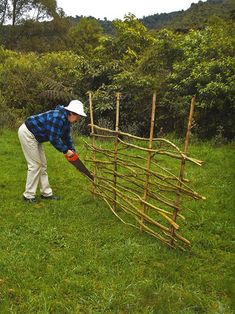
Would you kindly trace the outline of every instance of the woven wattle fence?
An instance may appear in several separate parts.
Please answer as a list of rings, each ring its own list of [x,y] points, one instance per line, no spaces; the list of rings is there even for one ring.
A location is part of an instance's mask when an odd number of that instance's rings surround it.
[[[87,148],[92,152],[92,158],[85,160],[93,164],[94,183],[93,184],[93,194],[102,198],[106,203],[110,209],[122,222],[149,234],[160,240],[171,247],[178,247],[183,249],[190,245],[190,241],[183,237],[180,231],[180,227],[179,222],[185,220],[183,213],[186,209],[181,205],[183,198],[199,200],[204,198],[192,189],[189,185],[189,181],[184,178],[185,167],[186,163],[191,163],[201,167],[202,161],[189,157],[187,153],[195,103],[195,97],[192,98],[184,147],[183,151],[170,141],[161,137],[154,139],[154,134],[156,99],[156,94],[153,93],[150,131],[149,138],[143,138],[122,132],[119,127],[120,92],[116,96],[116,121],[115,130],[104,128],[94,124],[92,100],[92,94],[89,92],[90,114],[91,123],[90,124],[92,141],[91,144],[86,143]],[[110,150],[110,142],[113,141],[113,148]]]

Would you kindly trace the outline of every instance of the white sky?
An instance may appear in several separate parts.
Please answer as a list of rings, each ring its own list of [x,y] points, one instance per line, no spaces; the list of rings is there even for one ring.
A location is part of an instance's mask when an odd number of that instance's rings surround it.
[[[166,13],[188,9],[192,3],[198,3],[200,0],[82,0],[57,0],[57,5],[64,10],[66,15],[71,16],[92,16],[96,18],[104,19],[105,16],[108,20],[119,19],[123,19],[125,14],[132,13],[138,18],[142,18],[144,16],[152,15],[158,13]],[[207,0],[201,0],[205,2]]]

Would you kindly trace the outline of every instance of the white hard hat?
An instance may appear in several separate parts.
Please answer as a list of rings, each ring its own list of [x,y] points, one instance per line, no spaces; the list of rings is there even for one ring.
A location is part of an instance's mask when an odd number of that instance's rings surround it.
[[[74,113],[79,115],[82,116],[86,117],[87,116],[85,112],[84,111],[84,106],[82,102],[78,100],[72,100],[67,107],[63,107],[67,110]]]

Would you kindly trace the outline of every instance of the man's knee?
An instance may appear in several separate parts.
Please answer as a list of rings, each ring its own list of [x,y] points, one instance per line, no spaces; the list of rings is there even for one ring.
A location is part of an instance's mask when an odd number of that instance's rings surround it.
[[[41,163],[35,163],[31,164],[28,164],[28,171],[33,172],[40,172],[42,168],[42,167]]]
[[[47,164],[42,164],[41,167],[41,174],[43,174],[47,173]]]

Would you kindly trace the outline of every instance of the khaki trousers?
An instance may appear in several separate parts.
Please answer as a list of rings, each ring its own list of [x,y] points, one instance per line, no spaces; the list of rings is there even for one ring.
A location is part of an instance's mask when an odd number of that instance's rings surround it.
[[[49,183],[47,171],[47,163],[44,150],[43,145],[36,140],[33,134],[29,131],[24,123],[23,123],[18,130],[18,134],[22,149],[26,160],[28,165],[27,179],[26,182],[25,191],[23,194],[26,198],[30,199],[31,198],[35,198],[38,184],[40,188],[41,195],[46,196],[52,196],[52,190]]]

